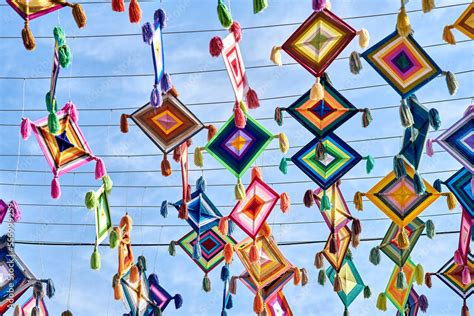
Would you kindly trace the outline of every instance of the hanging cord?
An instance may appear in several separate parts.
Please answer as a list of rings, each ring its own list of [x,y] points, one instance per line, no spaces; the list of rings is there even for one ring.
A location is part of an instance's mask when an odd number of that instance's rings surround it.
[[[153,271],[156,272],[156,265],[158,254],[158,249],[156,249],[156,251],[154,259],[153,267]],[[161,243],[162,233],[163,229],[163,225],[162,227],[161,225],[159,233],[158,243]]]
[[[70,310],[70,302],[72,286],[73,269],[74,253],[74,247],[71,247],[70,269],[69,284],[68,289],[67,306],[67,310]],[[72,223],[72,214],[73,209],[71,207],[70,212],[70,219]],[[85,228],[85,226],[83,226],[81,232],[80,230],[80,235],[83,235]],[[73,174],[73,184],[75,184],[75,182],[76,174]]]

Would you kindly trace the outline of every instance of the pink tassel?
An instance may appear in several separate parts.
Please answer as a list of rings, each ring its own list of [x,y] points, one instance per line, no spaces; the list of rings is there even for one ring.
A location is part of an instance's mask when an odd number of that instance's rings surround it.
[[[454,254],[454,259],[455,263],[459,265],[463,265],[464,262],[462,257],[459,251],[460,250],[456,250]]]
[[[249,89],[246,96],[246,100],[249,108],[251,109],[255,109],[259,107],[260,105],[259,99],[257,94],[254,89],[249,88]]]
[[[22,118],[21,126],[20,127],[21,135],[24,140],[27,140],[31,134],[31,123],[29,119],[27,118]]]
[[[95,178],[97,180],[102,179],[106,174],[106,170],[105,165],[102,159],[100,158],[96,158]]]
[[[433,141],[432,139],[428,139],[426,145],[426,154],[430,157],[432,157],[434,154],[433,147],[432,145]]]
[[[10,211],[11,213],[11,217],[13,221],[15,223],[20,221],[21,217],[21,213],[20,208],[17,202],[15,201],[11,201],[9,204]]]
[[[79,118],[77,109],[74,104],[70,101],[63,107],[63,110],[67,112],[72,120],[75,122],[78,122]]]
[[[286,192],[285,192],[280,195],[280,208],[283,214],[284,213],[287,214],[290,208],[290,204],[291,204],[289,196]]]
[[[216,36],[212,38],[209,45],[209,49],[211,56],[216,57],[220,56],[221,53],[223,49],[223,43],[220,37]]]
[[[58,176],[54,176],[54,177],[51,184],[51,197],[54,199],[59,199],[61,195],[61,191],[60,187],[59,180]]]
[[[239,22],[235,21],[234,21],[229,30],[232,34],[233,32],[236,42],[240,42],[242,38],[241,26],[240,26]]]
[[[469,268],[466,265],[463,269],[462,274],[462,282],[464,285],[468,285],[471,284],[472,281]]]
[[[322,11],[326,6],[326,1],[324,0],[313,0],[312,3],[312,7],[314,11]]]
[[[246,117],[238,102],[237,101],[234,107],[234,121],[237,128],[245,128],[246,124]]]

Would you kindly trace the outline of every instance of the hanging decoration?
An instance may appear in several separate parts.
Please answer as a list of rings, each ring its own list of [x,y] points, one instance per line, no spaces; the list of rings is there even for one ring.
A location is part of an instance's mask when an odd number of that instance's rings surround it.
[[[115,230],[112,237],[113,225],[110,212],[109,195],[111,192],[113,183],[109,176],[107,175],[102,178],[103,184],[98,191],[90,191],[85,194],[85,206],[90,210],[94,212],[95,216],[96,237],[94,250],[91,259],[91,269],[98,270],[100,269],[101,263],[99,250],[99,246],[109,235],[110,248],[117,248],[119,241],[119,235],[117,235],[118,231]]]
[[[161,312],[165,311],[170,302],[173,301],[176,309],[181,309],[183,302],[183,297],[179,294],[175,294],[174,296],[170,295],[168,291],[164,288],[162,286],[159,282],[158,276],[153,273],[148,276],[149,292],[150,297],[154,303],[158,306]],[[157,316],[156,314],[152,316]]]
[[[243,117],[248,108],[253,109],[258,108],[260,104],[257,94],[249,85],[247,75],[244,64],[239,45],[239,43],[242,38],[241,28],[239,22],[233,22],[229,30],[229,34],[223,39],[217,36],[213,37],[210,42],[209,47],[211,56],[216,57],[222,55],[227,71],[235,96],[234,114],[235,124],[239,127],[244,128],[246,123]]]
[[[397,311],[397,316],[417,316],[420,310],[424,313],[426,313],[428,308],[428,301],[426,296],[424,295],[418,295],[418,293],[412,288],[409,295],[408,299],[405,305],[404,314],[403,314],[399,311]]]
[[[130,0],[129,7],[129,17],[130,23],[139,23],[141,20],[142,15],[142,11],[138,2],[138,0]],[[125,11],[125,7],[124,0],[113,0],[111,4],[112,4],[112,10],[115,12],[123,12]]]
[[[13,223],[19,222],[21,219],[21,210],[17,202],[13,200],[8,203],[8,204],[2,199],[0,199],[0,226],[4,222],[6,215],[9,214],[9,220],[10,218]]]
[[[289,147],[286,135],[282,133],[274,135],[270,132],[247,113],[243,114],[247,122],[246,127],[237,127],[234,123],[234,115],[230,117],[213,138],[209,141],[205,147],[196,147],[194,155],[194,161],[196,166],[203,167],[203,159],[202,152],[205,150],[231,172],[237,179],[237,184],[235,188],[236,200],[242,200],[245,195],[245,190],[241,182],[241,176],[245,173],[274,138],[279,138],[280,151],[284,154],[287,152]]]
[[[353,39],[358,34],[361,48],[367,47],[369,42],[369,34],[364,28],[357,32],[353,28],[340,18],[330,11],[329,5],[329,1],[321,0],[313,1],[313,12],[306,21],[301,24],[298,28],[281,47],[277,46],[273,47],[271,55],[272,62],[278,65],[282,65],[281,56],[282,49],[313,75],[316,77],[315,83],[311,89],[309,98],[316,101],[323,100],[325,92],[320,79],[327,68]]]
[[[24,47],[28,50],[34,50],[36,46],[35,39],[29,25],[30,21],[52,12],[53,12],[67,6],[72,8],[72,14],[76,22],[77,26],[81,29],[85,27],[87,18],[81,4],[66,1],[50,0],[7,0],[7,3],[24,19],[25,23],[22,32],[22,36]],[[55,38],[56,36],[56,27],[55,29]]]
[[[217,0],[217,13],[219,21],[223,28],[227,29],[231,27],[233,25],[234,21],[230,10],[228,6],[226,5],[225,0]],[[258,14],[264,10],[268,7],[268,0],[253,0],[253,10],[254,14]]]
[[[21,134],[24,140],[28,140],[32,130],[35,135],[37,141],[53,173],[53,179],[51,185],[51,195],[53,199],[58,199],[61,194],[59,179],[60,176],[92,161],[96,161],[95,176],[96,180],[102,179],[106,174],[105,164],[102,159],[93,154],[78,124],[79,117],[78,112],[75,106],[72,102],[68,102],[61,110],[56,113],[58,120],[58,133],[55,135],[49,131],[48,116],[33,122],[26,118],[22,118],[21,127]]]
[[[473,18],[474,10],[474,3],[471,3],[456,21],[452,25],[448,25],[444,27],[443,34],[442,36],[443,40],[449,44],[454,45],[456,44],[456,39],[452,31],[454,29],[456,29],[464,34],[473,41],[474,39],[474,22]]]
[[[290,307],[282,290],[280,290],[275,296],[265,303],[265,311],[267,316],[293,316],[293,313]]]

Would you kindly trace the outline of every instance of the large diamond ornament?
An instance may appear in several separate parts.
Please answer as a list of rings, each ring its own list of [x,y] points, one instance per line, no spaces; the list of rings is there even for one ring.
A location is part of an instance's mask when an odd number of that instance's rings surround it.
[[[397,30],[363,53],[362,55],[368,62],[404,99],[440,74],[441,70],[439,67],[415,40],[411,34],[407,37],[401,37]]]
[[[472,40],[474,40],[474,3],[471,3],[468,7],[455,22],[453,25],[454,27],[463,33],[467,36]]]
[[[330,134],[320,140],[317,138],[313,140],[297,152],[291,159],[294,164],[299,168],[323,189],[327,189],[357,164],[362,158],[357,152],[341,139],[334,134]],[[326,150],[326,159],[321,161],[316,158],[315,151],[317,145],[321,140]]]
[[[331,233],[327,241],[323,250],[323,254],[326,258],[332,267],[338,272],[339,272],[342,266],[348,250],[350,244],[351,238],[351,232],[349,228],[345,226],[336,233]],[[331,254],[330,247],[330,242],[334,237],[336,244],[336,252]]]
[[[346,202],[342,194],[339,184],[336,183],[326,190],[326,194],[329,198],[331,206],[329,210],[320,211],[323,217],[330,230],[336,233],[343,228],[351,221],[352,217]],[[320,188],[316,190],[315,189],[314,194],[317,198],[315,200],[317,205],[321,210],[321,201],[324,194],[324,190]]]
[[[410,294],[411,288],[412,288],[415,274],[416,265],[409,259],[405,264],[402,269],[406,277],[407,287],[403,289],[397,289],[396,284],[397,275],[400,270],[400,266],[395,266],[392,272],[389,282],[385,291],[386,296],[399,311],[403,313]]]
[[[251,291],[254,295],[258,291],[259,291],[265,303],[270,302],[283,288],[287,283],[293,279],[294,273],[293,269],[290,269],[280,275],[271,282],[265,285],[260,284],[255,282],[248,272],[242,273],[239,278]]]
[[[314,12],[288,39],[281,47],[285,51],[307,70],[315,76],[320,77],[327,68],[351,41],[356,36],[356,31],[344,21],[328,10],[318,12]]]
[[[346,308],[350,306],[351,304],[363,290],[364,290],[365,286],[360,275],[353,262],[350,258],[346,258],[343,263],[341,268],[338,273],[333,267],[329,267],[326,272],[327,276],[333,285],[337,273],[341,280],[342,290],[337,293]]]
[[[459,265],[455,262],[453,257],[435,274],[439,278],[449,287],[463,299],[466,300],[473,294],[474,290],[474,258],[472,254],[469,254],[468,257],[467,267],[471,276],[471,283],[467,284],[463,284],[462,279],[462,272],[464,267]]]
[[[293,314],[285,296],[282,291],[279,291],[271,300],[266,303],[265,307],[266,315],[271,316],[293,316]]]

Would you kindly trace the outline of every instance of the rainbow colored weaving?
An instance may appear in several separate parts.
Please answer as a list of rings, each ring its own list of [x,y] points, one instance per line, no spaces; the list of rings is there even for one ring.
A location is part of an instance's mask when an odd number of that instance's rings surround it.
[[[236,246],[236,252],[245,268],[256,285],[260,289],[270,284],[280,277],[283,274],[292,268],[291,264],[289,262],[284,256],[273,239],[260,236],[255,239],[260,259],[257,263],[252,263],[250,256],[250,250],[254,241],[252,238],[246,238]]]
[[[412,288],[405,306],[405,310],[404,310],[403,314],[399,311],[397,311],[397,316],[417,316],[420,309],[420,297],[414,289],[415,288]]]
[[[239,178],[244,174],[268,145],[274,137],[268,130],[248,114],[245,115],[247,119],[247,123],[244,128],[239,128],[234,125],[234,116],[228,119],[226,123],[221,127],[217,133],[208,143],[205,148],[209,153],[235,176]]]
[[[137,125],[160,150],[165,154],[170,152],[203,129],[205,125],[171,92],[163,96],[162,105],[156,108],[149,102],[129,116]]]
[[[23,304],[21,308],[22,316],[34,316],[32,315],[41,316],[49,316],[48,310],[47,309],[43,298],[39,298],[37,299],[33,296],[31,296],[28,300],[28,301]],[[36,306],[37,307],[37,311],[33,315],[33,310]]]
[[[329,229],[337,233],[347,225],[353,218],[345,200],[342,194],[339,183],[337,183],[329,187],[326,191],[320,188],[319,188],[314,191],[314,195],[316,196],[315,201],[321,211],[321,215],[322,215]],[[328,197],[331,205],[330,209],[326,210],[321,210],[321,201],[325,193]]]
[[[124,299],[125,299],[131,311],[129,315],[133,316],[150,315],[153,311],[153,303],[150,299],[149,285],[148,280],[144,271],[140,272],[140,276],[137,282],[132,282],[130,279],[130,269],[125,275],[121,277],[120,281],[124,295]]]
[[[398,93],[404,98],[408,97],[441,73],[441,69],[439,67],[416,41],[412,35],[405,37],[400,36],[397,31],[395,31],[369,49],[364,52],[362,56],[392,87]]]
[[[280,108],[281,111],[286,111],[302,125],[316,136],[323,137],[332,132],[359,112],[357,108],[333,87],[328,80],[323,77],[321,83],[325,91],[323,100],[312,100],[310,97],[310,91],[307,92],[291,105],[287,108]]]
[[[352,235],[350,230],[346,225],[336,233],[330,233],[328,239],[322,252],[332,267],[338,272],[340,271],[342,267],[348,251]],[[335,253],[331,252],[331,240],[334,239],[336,248],[335,249]]]
[[[344,21],[327,9],[319,11],[315,11],[288,39],[281,48],[286,52],[308,71],[316,77],[320,77],[328,67],[351,41],[356,36],[356,31]]]
[[[452,25],[446,26],[443,35],[443,39],[450,44],[457,44],[453,34],[451,33],[451,29],[454,28],[466,35],[466,36],[472,40],[474,40],[474,5],[472,2],[466,9]],[[450,36],[445,36],[448,35]]]
[[[342,290],[337,292],[338,295],[347,310],[348,308],[357,297],[358,295],[364,291],[365,286],[360,275],[353,262],[351,258],[347,257],[346,256],[340,270],[337,272],[333,267],[329,267],[326,271],[326,273],[331,283],[334,285],[336,276],[337,274],[341,281]]]
[[[433,141],[437,143],[442,147],[457,160],[467,169],[469,170],[471,174],[474,174],[474,105],[470,105],[464,113],[463,117],[447,130],[443,132],[440,136]]]
[[[200,268],[206,274],[211,271],[224,260],[224,256],[223,251],[226,244],[229,243],[234,246],[237,242],[230,236],[221,234],[216,226],[200,233],[199,240],[197,233],[193,230],[181,238],[178,242],[179,245]],[[200,243],[201,253],[198,260],[193,257],[193,251],[194,245],[198,242]]]
[[[465,211],[469,214],[471,218],[474,218],[474,196],[473,192],[474,188],[472,187],[473,183],[472,181],[473,175],[466,168],[462,168],[449,178],[445,183],[451,192],[455,195],[457,199],[460,203]]]
[[[255,239],[258,233],[275,206],[280,197],[278,193],[276,192],[260,178],[256,177],[251,182],[247,188],[245,196],[243,200],[238,201],[229,215],[229,218],[236,224],[249,236],[253,239]]]
[[[296,153],[291,159],[294,164],[299,168],[323,189],[327,189],[357,164],[362,158],[359,154],[340,138],[333,133],[321,138],[315,138]],[[320,141],[325,146],[326,158],[320,161],[316,157],[315,150]]]
[[[396,174],[392,171],[380,181],[365,194],[369,200],[373,203],[396,224],[400,227],[406,226],[418,216],[430,205],[439,198],[440,194],[437,190],[432,187],[427,181],[423,180],[426,188],[425,193],[418,195],[415,190],[413,182],[414,170],[410,166],[406,165],[406,169],[407,175],[397,179]]]
[[[408,259],[418,240],[423,232],[425,228],[425,223],[418,217],[405,226],[405,231],[409,240],[409,244],[407,248],[403,249],[399,247],[397,238],[400,232],[400,227],[396,224],[392,222],[383,239],[380,245],[378,246],[380,250],[386,254],[394,263],[400,267],[403,266]]]
[[[283,295],[283,291],[279,291],[270,301],[266,302],[265,307],[266,315],[271,316],[293,316],[293,314],[284,294]]]
[[[413,285],[415,273],[416,265],[409,258],[404,265],[402,269],[406,277],[407,286],[403,289],[398,289],[396,285],[397,280],[397,276],[400,270],[400,266],[395,266],[393,270],[387,286],[385,292],[385,294],[395,307],[402,313],[404,313],[405,307],[406,304],[410,295],[411,289]]]
[[[269,302],[277,293],[281,291],[286,284],[294,278],[294,272],[291,268],[276,278],[265,286],[260,286],[255,282],[248,272],[245,272],[240,275],[239,278],[251,291],[255,295],[258,291],[262,297],[262,298],[265,303]]]

